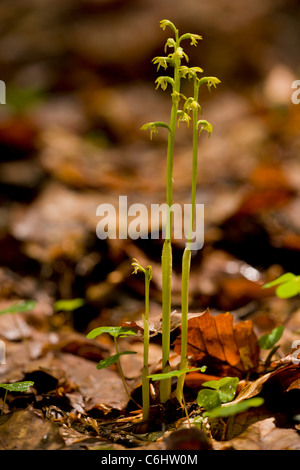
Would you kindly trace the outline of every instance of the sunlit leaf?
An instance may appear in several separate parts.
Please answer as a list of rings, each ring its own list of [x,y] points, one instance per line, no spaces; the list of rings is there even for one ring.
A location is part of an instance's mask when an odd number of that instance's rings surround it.
[[[74,298],[76,299],[63,299],[59,300],[54,303],[54,309],[57,311],[73,311],[80,307],[85,303],[84,299],[78,298]]]
[[[3,388],[9,391],[14,392],[23,392],[27,391],[30,387],[34,385],[34,382],[30,381],[24,381],[20,382],[16,382],[11,384],[0,384],[0,388]]]
[[[292,280],[288,282],[286,282],[277,287],[276,291],[276,295],[280,298],[289,298],[298,295],[300,286],[299,285],[299,279],[298,277],[294,280]]]
[[[290,281],[294,280],[296,278],[295,274],[289,272],[287,273],[286,273],[274,280],[267,283],[262,286],[262,288],[271,288],[277,285]]]
[[[199,406],[204,408],[206,410],[210,410],[214,408],[219,407],[221,404],[221,400],[218,392],[219,391],[215,390],[204,389],[199,391],[196,401]]]
[[[224,406],[219,406],[203,413],[203,417],[217,418],[221,418],[235,415],[246,411],[252,407],[257,407],[261,406],[264,402],[263,398],[259,397],[254,397],[256,398],[251,398],[231,405],[231,404]]]
[[[213,381],[209,381],[202,384],[205,388],[206,387],[212,388],[218,391],[220,399],[222,403],[226,403],[234,399],[239,381],[239,377],[224,377],[219,380]]]
[[[114,337],[123,337],[137,334],[137,330],[129,327],[99,327],[90,331],[87,336],[88,339],[93,339],[100,335],[104,333],[107,333]]]

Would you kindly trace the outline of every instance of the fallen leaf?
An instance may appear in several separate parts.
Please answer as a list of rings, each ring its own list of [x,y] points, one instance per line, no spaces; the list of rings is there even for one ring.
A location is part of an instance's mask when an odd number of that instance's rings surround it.
[[[246,430],[237,437],[226,442],[225,447],[236,450],[300,450],[300,438],[299,434],[295,429],[289,428],[281,428],[276,426],[274,417],[270,417],[257,422],[248,427]]]
[[[57,425],[41,417],[38,412],[26,410],[18,410],[13,413],[3,415],[0,419],[0,449],[5,450],[56,450],[62,448],[64,444],[63,440],[59,433],[59,429]]]
[[[256,370],[259,363],[259,351],[258,342],[251,321],[240,322],[234,326],[233,321],[233,316],[228,313],[212,316],[208,308],[204,313],[188,320],[188,346],[187,353],[193,362],[200,363],[208,366],[211,374],[212,371],[227,375],[235,375],[241,377],[246,373],[252,370]],[[173,343],[175,352],[180,353],[181,341],[181,334]]]

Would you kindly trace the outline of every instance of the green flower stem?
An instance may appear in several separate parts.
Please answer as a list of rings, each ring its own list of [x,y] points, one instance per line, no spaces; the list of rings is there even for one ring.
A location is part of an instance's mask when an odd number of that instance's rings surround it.
[[[181,331],[181,355],[180,370],[187,368],[188,362],[187,354],[188,332],[188,321],[189,299],[189,281],[191,261],[191,241],[195,215],[195,204],[197,180],[198,154],[198,107],[195,107],[192,112],[193,132],[193,152],[191,196],[191,210],[188,237],[182,260],[182,294],[181,306],[182,310]],[[185,373],[178,378],[176,392],[176,397],[181,404],[184,399],[183,394],[183,389],[185,378]],[[194,77],[194,101],[198,104],[199,86],[198,81],[196,77]]]
[[[175,133],[177,118],[180,88],[180,78],[179,69],[181,60],[180,57],[175,57],[176,49],[174,52],[174,81],[172,97],[172,106],[169,127],[167,155],[167,170],[166,193],[166,199],[168,207],[168,215],[166,225],[166,238],[163,246],[162,257],[162,370],[164,374],[170,370],[169,360],[170,346],[170,328],[171,306],[171,286],[172,264],[172,249],[171,245],[172,223],[172,213],[171,209],[173,202],[173,165],[174,155]],[[160,386],[160,399],[163,404],[170,398],[171,390],[171,379],[166,379],[161,381]],[[178,31],[176,29],[175,36],[177,47],[179,47]]]
[[[146,268],[145,273],[145,314],[143,318],[144,330],[144,365],[142,371],[142,388],[143,410],[143,419],[146,420],[149,418],[150,401],[149,382],[148,376],[149,374],[149,370],[148,365],[149,359],[149,291],[151,276],[150,272]]]
[[[162,259],[162,372],[166,373],[170,371],[169,359],[170,345],[170,331],[171,297],[171,286],[172,264],[172,254],[171,241],[166,239],[163,246]],[[171,379],[165,379],[160,382],[160,397],[161,403],[165,403],[170,398],[171,390]]]

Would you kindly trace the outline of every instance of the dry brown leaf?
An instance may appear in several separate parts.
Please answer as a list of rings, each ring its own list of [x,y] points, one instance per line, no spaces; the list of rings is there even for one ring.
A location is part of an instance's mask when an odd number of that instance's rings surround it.
[[[300,450],[300,437],[297,431],[291,428],[281,428],[276,426],[274,418],[270,417],[255,423],[250,426],[241,434],[239,436],[228,441],[224,444],[224,448],[238,450]]]
[[[246,373],[252,370],[256,370],[259,363],[259,348],[256,336],[253,330],[252,321],[241,322],[235,325],[233,323],[233,316],[228,313],[212,316],[208,308],[204,313],[188,320],[188,349],[187,353],[193,362],[204,364],[214,371],[225,375],[234,374],[241,377]],[[174,342],[175,352],[180,353],[181,341],[181,335]]]

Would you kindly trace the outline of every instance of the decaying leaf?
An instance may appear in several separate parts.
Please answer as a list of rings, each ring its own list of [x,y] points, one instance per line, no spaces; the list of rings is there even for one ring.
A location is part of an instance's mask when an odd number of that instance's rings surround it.
[[[41,417],[38,412],[26,410],[18,410],[13,413],[6,414],[1,417],[0,424],[0,450],[56,450],[62,448],[64,444],[63,440],[59,433],[59,429],[57,425]]]
[[[257,369],[259,362],[259,350],[257,338],[253,330],[252,321],[246,321],[233,325],[233,316],[228,313],[212,316],[208,308],[204,313],[189,319],[188,324],[188,354],[193,362],[199,363],[207,365],[210,369],[226,375],[235,375],[241,378],[245,373]],[[181,335],[174,342],[175,352],[180,353]]]
[[[269,417],[251,425],[242,433],[238,436],[228,441],[223,445],[223,449],[246,450],[300,450],[300,437],[298,432],[294,429],[277,427],[274,417]]]

